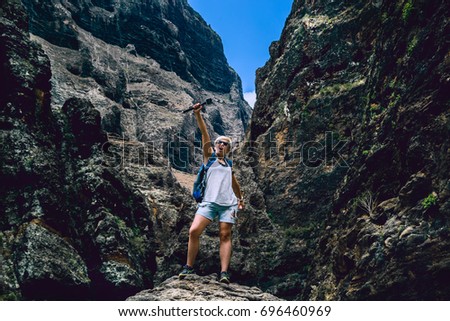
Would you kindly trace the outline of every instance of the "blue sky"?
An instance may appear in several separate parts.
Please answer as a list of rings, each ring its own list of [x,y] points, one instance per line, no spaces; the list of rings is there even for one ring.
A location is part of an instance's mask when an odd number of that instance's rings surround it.
[[[254,102],[255,80],[255,75],[256,69],[263,66],[269,58],[269,47],[271,42],[279,39],[287,17],[289,15],[293,0],[188,0],[188,2],[219,35],[222,40],[226,57],[230,66],[238,73],[242,80],[244,95],[252,107]]]

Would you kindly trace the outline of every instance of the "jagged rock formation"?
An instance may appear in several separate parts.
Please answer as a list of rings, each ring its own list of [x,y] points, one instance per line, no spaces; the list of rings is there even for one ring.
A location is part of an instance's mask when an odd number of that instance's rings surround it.
[[[217,275],[202,276],[192,275],[183,280],[179,280],[176,276],[168,279],[153,289],[140,292],[131,297],[127,298],[127,301],[220,301],[279,301],[280,299],[270,294],[266,293],[255,287],[251,287],[235,284],[224,284],[217,281]]]
[[[450,213],[449,188],[449,115],[448,92],[449,88],[448,27],[449,5],[444,1],[306,1],[296,0],[280,39],[270,46],[271,59],[257,73],[257,99],[241,163],[248,178],[246,191],[252,208],[262,209],[275,226],[273,232],[256,229],[253,233],[272,245],[271,256],[259,281],[279,296],[300,299],[335,299],[339,300],[386,299],[449,299],[449,217]],[[284,235],[284,241],[273,242],[274,233],[281,230]]]
[[[220,38],[185,1],[68,1],[53,0],[44,3],[24,0],[24,4],[29,12],[31,32],[34,40],[41,44],[52,64],[52,108],[60,108],[66,100],[72,97],[88,98],[101,113],[103,129],[128,139],[147,143],[164,152],[170,160],[173,166],[184,171],[189,171],[199,163],[199,136],[193,115],[183,115],[180,111],[205,98],[212,98],[215,104],[208,106],[205,116],[212,135],[229,135],[238,138],[242,137],[250,116],[250,108],[243,98],[240,78],[227,64]]]
[[[29,11],[31,32],[45,39],[58,46],[78,50],[85,47],[84,41],[79,36],[79,27],[89,32],[96,38],[101,39],[107,43],[124,48],[128,46],[133,48],[134,54],[150,57],[159,63],[163,69],[174,72],[184,80],[197,82],[204,89],[216,92],[229,93],[236,80],[236,73],[228,66],[223,50],[221,39],[205,22],[200,15],[189,6],[186,0],[170,1],[165,0],[137,1],[110,0],[102,1],[71,0],[67,1],[54,0],[43,3],[27,0],[22,1]]]
[[[153,245],[154,233],[148,210],[142,197],[131,189],[126,182],[120,179],[115,168],[104,166],[100,148],[106,141],[106,134],[101,130],[100,115],[89,101],[76,98],[70,99],[57,111],[52,111],[50,104],[50,63],[40,46],[30,40],[26,27],[24,12],[19,1],[2,2],[1,11],[1,72],[8,79],[7,88],[1,95],[1,128],[0,137],[3,148],[0,177],[2,182],[0,193],[1,207],[0,224],[1,298],[6,299],[112,299],[122,297],[152,284],[152,275],[156,269],[155,252]]]
[[[423,1],[295,1],[280,40],[270,46],[271,59],[257,73],[258,98],[245,142],[238,145],[234,155],[235,170],[243,186],[248,206],[234,230],[231,270],[234,283],[258,287],[284,299],[317,300],[449,299],[449,124],[448,5],[443,0]],[[3,150],[0,160],[0,299],[123,299],[161,283],[178,272],[185,259],[189,224],[196,209],[188,191],[179,184],[167,164],[188,170],[195,156],[181,147],[195,151],[189,136],[197,135],[193,120],[178,113],[195,99],[212,96],[217,104],[207,110],[208,126],[216,133],[231,131],[230,123],[242,134],[248,111],[242,101],[239,82],[236,77],[228,94],[218,87],[206,90],[199,87],[215,80],[200,73],[194,75],[189,66],[196,58],[183,47],[185,58],[176,59],[177,69],[169,69],[170,63],[147,48],[132,46],[134,40],[120,43],[116,35],[106,35],[104,26],[95,26],[96,19],[112,30],[125,31],[119,19],[143,10],[157,13],[154,20],[166,23],[150,37],[172,53],[178,44],[167,36],[176,34],[176,15],[186,2],[156,1],[142,7],[117,0],[117,11],[106,1],[94,1],[88,10],[84,1],[49,1],[44,4],[25,0],[36,36],[28,37],[27,20],[19,0],[8,0],[0,4],[0,72],[7,80],[0,95],[0,140]],[[196,268],[200,276],[218,272],[218,224],[211,224],[204,234]],[[164,286],[186,286],[192,295],[207,282],[218,287],[209,276],[182,283],[170,278]],[[169,154],[160,150],[169,141],[174,148]],[[173,141],[172,136],[182,131],[181,139]],[[135,19],[148,28],[152,23]],[[163,286],[147,293],[161,293]],[[221,109],[219,102],[233,106]],[[195,14],[188,19],[200,21]]]
[[[127,55],[126,50],[106,44],[78,28],[74,39],[85,40],[86,50],[75,51],[58,47],[29,34],[26,15],[20,1],[3,1],[0,7],[0,49],[1,73],[7,80],[0,96],[0,139],[2,147],[0,179],[2,183],[0,194],[0,299],[51,300],[122,299],[163,280],[177,271],[185,258],[187,229],[195,208],[188,191],[180,186],[171,172],[167,157],[157,146],[137,141],[137,134],[126,134],[139,130],[138,126],[126,124],[126,111],[131,109],[132,99],[137,99],[138,95],[130,96],[127,103],[123,98],[130,85],[123,82],[123,65],[100,65],[99,60]],[[194,128],[192,117],[183,118],[183,125],[179,124],[181,105],[170,104],[164,99],[170,97],[189,106],[193,97],[214,95],[216,107],[208,108],[208,117],[219,118],[242,109],[245,115],[246,106],[241,99],[237,81],[229,94],[208,92],[200,88],[198,83],[184,83],[174,73],[161,70],[155,60],[134,56],[134,76],[144,78],[150,75],[160,80],[145,90],[134,77],[135,90],[150,96],[149,101],[156,102],[146,110],[148,131],[155,135],[164,133],[164,126],[171,122],[172,127]],[[218,97],[226,97],[225,102],[237,102],[237,106],[221,110],[217,103]],[[88,53],[92,48],[101,49],[94,58]],[[235,121],[241,124],[236,128],[242,131],[244,118]],[[61,28],[49,31],[55,38]],[[107,134],[104,129],[124,136]],[[65,19],[62,24],[55,24],[65,30]],[[108,102],[112,102],[110,110],[106,111]],[[216,126],[222,130],[229,130],[225,127]]]

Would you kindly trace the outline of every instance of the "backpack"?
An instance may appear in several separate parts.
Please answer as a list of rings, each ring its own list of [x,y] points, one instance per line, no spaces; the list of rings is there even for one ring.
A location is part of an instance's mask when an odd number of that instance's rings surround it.
[[[202,202],[206,188],[206,184],[207,172],[210,167],[215,161],[217,158],[215,153],[213,153],[206,164],[202,163],[193,186],[193,190],[192,194],[197,203],[198,203]],[[230,167],[232,167],[232,160],[230,160],[226,158],[224,158]]]

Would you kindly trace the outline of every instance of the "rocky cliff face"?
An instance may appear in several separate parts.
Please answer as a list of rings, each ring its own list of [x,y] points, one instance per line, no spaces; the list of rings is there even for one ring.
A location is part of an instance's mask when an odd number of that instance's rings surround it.
[[[251,286],[257,285],[281,298],[302,300],[449,299],[449,122],[448,5],[443,1],[295,1],[280,40],[270,46],[271,59],[257,73],[257,101],[245,142],[235,151],[235,170],[243,186],[248,205],[234,229],[231,271],[234,282]],[[26,15],[19,0],[9,0],[0,4],[0,70],[7,80],[0,95],[0,139],[3,147],[0,162],[0,299],[124,299],[153,286],[133,299],[150,299],[175,289],[178,296],[166,299],[196,298],[195,291],[232,291],[227,299],[270,299],[258,290],[239,286],[226,289],[207,276],[183,284],[171,278],[185,261],[189,223],[196,208],[187,190],[180,185],[167,164],[187,170],[195,156],[191,136],[198,137],[192,118],[182,117],[179,110],[202,98],[213,97],[216,104],[207,110],[208,126],[216,133],[242,133],[249,108],[243,103],[238,78],[225,94],[221,83],[212,88],[205,84],[216,80],[189,70],[197,56],[181,47],[184,57],[173,58],[178,68],[169,69],[169,63],[131,36],[121,19],[136,19],[144,28],[156,27],[151,39],[172,53],[181,41],[181,20],[202,21],[186,7],[182,17],[174,18],[186,2],[157,1],[137,3],[94,1],[88,9],[83,1],[50,1],[45,4],[25,1],[34,35],[30,39]],[[218,224],[212,224],[204,233],[196,270],[200,276],[218,272]],[[216,38],[202,25],[200,39]],[[154,20],[166,24],[152,25],[146,13],[154,13]],[[106,30],[122,31],[122,37],[107,34]]]
[[[47,2],[23,1],[30,18],[30,29],[34,40],[41,44],[52,64],[52,108],[60,108],[66,100],[72,97],[88,98],[101,113],[103,129],[129,140],[142,142],[165,153],[174,167],[189,172],[199,161],[199,136],[193,116],[182,114],[181,110],[207,98],[213,98],[213,105],[208,106],[205,116],[212,135],[230,135],[238,139],[242,137],[250,116],[250,108],[243,98],[241,82],[237,74],[227,64],[220,38],[185,1],[64,1],[56,0]]]
[[[41,37],[58,46],[78,50],[85,47],[77,29],[81,28],[107,43],[121,47],[133,46],[136,54],[153,58],[165,70],[173,71],[183,79],[189,81],[194,81],[204,89],[224,93],[229,93],[231,88],[236,81],[236,74],[228,65],[223,52],[223,47],[220,38],[188,4],[186,0],[167,0],[121,1],[113,0],[99,1],[71,0],[67,1],[53,0],[45,3],[27,0],[23,1],[30,15],[30,29],[32,33]]]
[[[266,232],[261,228],[254,231],[272,245],[269,268],[261,279],[279,295],[300,299],[332,299],[345,300],[378,299],[445,299],[449,298],[449,228],[449,115],[448,4],[444,1],[298,1],[294,3],[280,40],[271,44],[269,61],[257,73],[257,101],[252,117],[247,145],[242,148],[244,172],[249,174],[246,191],[253,209],[263,209],[267,218],[274,224],[275,230]],[[284,235],[284,242],[272,242],[276,229]]]
[[[186,170],[195,155],[183,154],[182,163],[176,158],[186,146],[178,141],[172,142],[171,135],[178,133],[192,142],[195,132],[193,116],[182,117],[180,110],[199,98],[212,97],[216,104],[207,110],[208,124],[215,133],[231,133],[231,127],[220,122],[221,118],[229,117],[237,135],[243,132],[248,106],[243,102],[238,77],[231,71],[234,78],[231,88],[227,93],[204,90],[194,77],[188,83],[173,72],[163,70],[155,59],[142,57],[132,46],[121,48],[104,42],[76,25],[68,9],[57,2],[26,2],[34,30],[48,31],[40,36],[30,36],[27,16],[20,1],[3,1],[0,7],[0,49],[1,73],[7,80],[0,96],[0,138],[2,146],[0,181],[0,299],[53,300],[122,299],[162,281],[177,272],[185,259],[187,232],[195,208],[188,191],[179,184],[170,169],[169,162]],[[162,147],[172,148],[172,152],[161,153]],[[204,28],[207,37],[217,37]],[[63,2],[72,9],[74,4]],[[46,14],[59,18],[52,20]],[[61,43],[54,43],[62,36]]]

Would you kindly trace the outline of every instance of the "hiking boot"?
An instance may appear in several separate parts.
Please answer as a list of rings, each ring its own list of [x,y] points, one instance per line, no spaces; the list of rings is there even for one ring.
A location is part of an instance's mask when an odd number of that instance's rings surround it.
[[[224,271],[222,273],[221,271],[219,282],[227,284],[231,283],[230,282],[230,276],[228,272]]]
[[[185,278],[187,276],[195,273],[193,267],[191,267],[187,265],[183,266],[183,269],[179,275],[179,278],[180,280]]]

